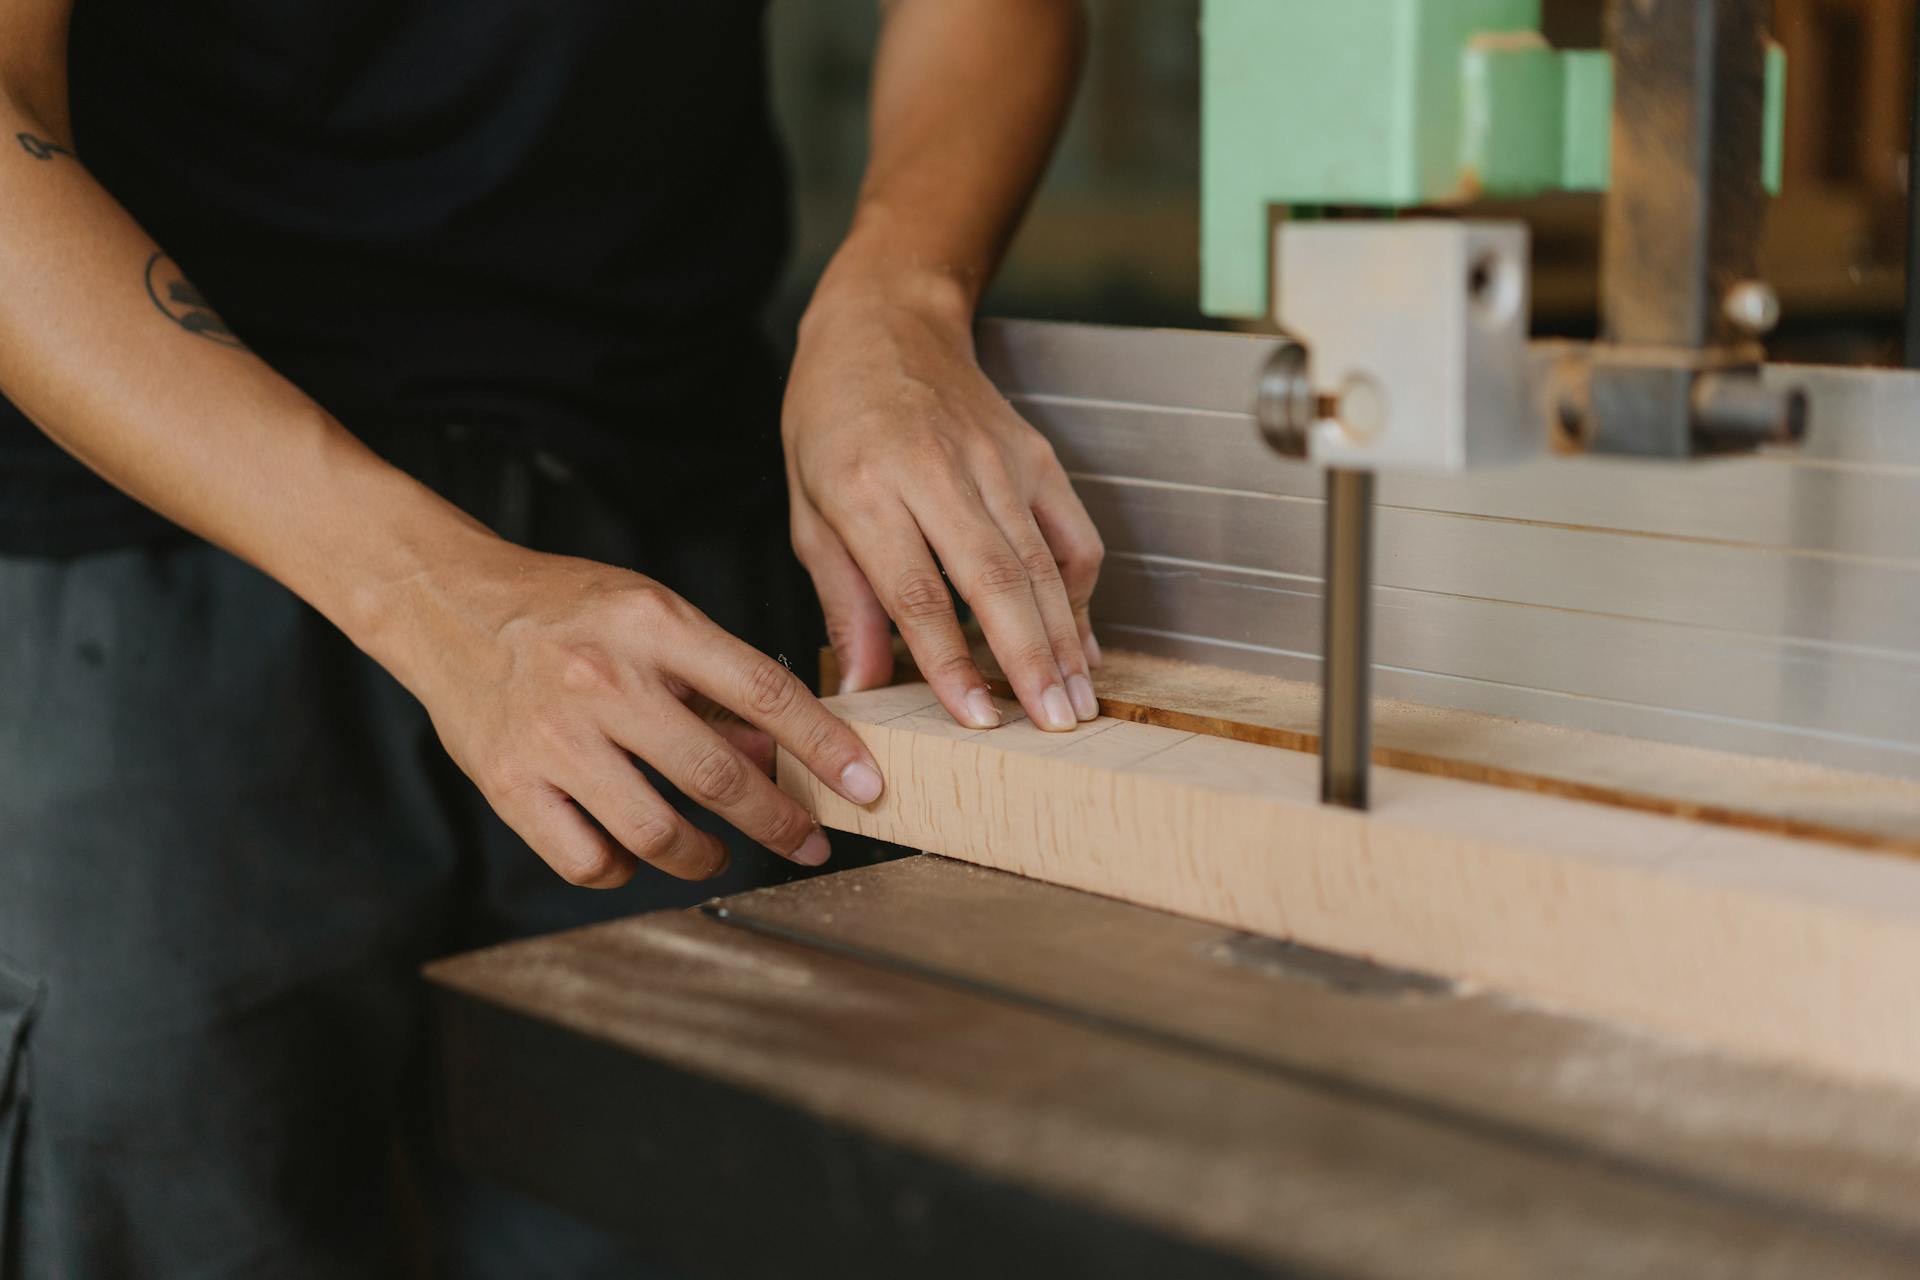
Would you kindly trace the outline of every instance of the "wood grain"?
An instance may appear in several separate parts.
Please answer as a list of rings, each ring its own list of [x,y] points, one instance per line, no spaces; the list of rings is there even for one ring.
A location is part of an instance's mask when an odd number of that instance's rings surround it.
[[[922,684],[841,697],[830,703],[876,751],[889,785],[881,801],[864,810],[841,801],[783,758],[780,782],[826,825],[1254,932],[1447,976],[1750,1055],[1856,1078],[1920,1086],[1920,864],[1843,847],[1392,768],[1377,771],[1375,810],[1363,815],[1319,805],[1316,759],[1304,753],[1105,717],[1068,736],[1041,733],[1006,702],[1007,725],[984,734],[955,725]]]
[[[732,922],[903,972],[938,975],[944,982],[1215,1053],[1403,1101],[1567,1150],[1571,1158],[1658,1168],[1782,1205],[1842,1202],[1848,1211],[1920,1237],[1920,1092],[1868,1088],[1708,1053],[1413,976],[937,856],[922,855],[729,898],[714,910]]]
[[[1375,765],[1904,856],[1920,858],[1920,782],[1766,758],[1636,739],[1382,698],[1375,701]],[[1104,716],[1317,755],[1320,691],[1311,684],[1112,649],[1094,679]],[[1000,697],[1012,694],[985,646],[977,645],[976,658]],[[822,655],[823,690],[838,688],[838,669],[827,650]],[[895,659],[900,680],[918,681],[910,656],[900,649]]]
[[[464,1165],[637,1238],[692,1274],[967,1277],[1009,1273],[1118,1280],[1263,1275],[1423,1278],[1913,1276],[1920,1254],[1915,1099],[1731,1063],[1480,996],[1400,997],[1332,989],[1294,972],[1255,971],[1212,955],[1222,931],[971,868],[916,858],[724,900],[728,913],[820,934],[821,946],[671,911],[514,943],[432,965],[443,1013],[450,1147]],[[737,1230],[740,1187],[776,1187],[750,1233]],[[1013,1213],[1000,1189],[1036,1198],[1035,1212]],[[888,962],[904,950],[947,978]],[[1168,1236],[1185,1244],[1178,1258],[1152,1248]],[[1074,1220],[1099,1213],[1091,1239]]]

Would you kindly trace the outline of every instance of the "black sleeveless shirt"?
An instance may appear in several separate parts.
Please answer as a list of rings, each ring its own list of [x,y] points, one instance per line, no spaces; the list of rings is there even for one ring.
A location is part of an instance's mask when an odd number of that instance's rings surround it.
[[[777,446],[759,313],[778,276],[786,242],[786,180],[765,93],[763,0],[76,0],[70,48],[70,89],[79,158],[157,239],[242,341],[354,429],[370,435],[451,423],[520,434],[578,465],[655,471],[674,488],[677,470]],[[157,537],[166,526],[88,474],[0,401],[0,552],[70,553]]]

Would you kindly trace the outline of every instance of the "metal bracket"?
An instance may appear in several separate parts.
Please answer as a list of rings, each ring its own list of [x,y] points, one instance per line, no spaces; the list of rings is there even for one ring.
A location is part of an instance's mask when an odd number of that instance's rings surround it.
[[[1289,223],[1276,230],[1276,320],[1306,347],[1299,355],[1283,351],[1269,371],[1258,412],[1268,439],[1283,451],[1334,468],[1455,471],[1522,460],[1541,451],[1545,437],[1528,404],[1528,234],[1520,223],[1413,220]]]

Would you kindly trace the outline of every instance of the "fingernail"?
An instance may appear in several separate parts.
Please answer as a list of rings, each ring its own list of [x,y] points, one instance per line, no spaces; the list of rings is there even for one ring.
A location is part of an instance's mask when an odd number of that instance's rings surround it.
[[[979,729],[993,729],[1001,723],[1001,717],[987,689],[983,687],[969,691],[964,701],[968,721],[972,727]]]
[[[1103,656],[1100,644],[1094,634],[1090,630],[1086,637],[1084,648],[1090,665],[1096,668],[1102,664]]]
[[[855,762],[847,766],[841,773],[841,793],[853,803],[864,806],[872,803],[879,798],[883,789],[883,781],[877,770],[863,762]]]
[[[1078,720],[1067,694],[1060,686],[1052,686],[1044,692],[1041,701],[1046,728],[1055,731],[1071,730],[1077,726]]]
[[[1083,675],[1075,674],[1068,678],[1067,687],[1073,708],[1080,721],[1089,721],[1097,718],[1099,712],[1098,701],[1089,679]]]
[[[799,848],[789,856],[791,861],[806,866],[819,866],[824,864],[830,856],[830,846],[827,838],[823,831],[816,827]]]

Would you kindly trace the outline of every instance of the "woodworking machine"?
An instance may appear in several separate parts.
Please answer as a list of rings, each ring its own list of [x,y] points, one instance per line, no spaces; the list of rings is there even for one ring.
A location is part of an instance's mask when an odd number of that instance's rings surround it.
[[[1273,320],[1301,340],[1276,350],[1258,390],[1257,421],[1273,449],[1327,470],[1322,760],[1325,801],[1367,807],[1375,471],[1458,470],[1523,462],[1549,450],[1679,461],[1797,440],[1805,433],[1805,395],[1761,380],[1762,338],[1778,319],[1778,301],[1758,273],[1765,187],[1777,184],[1784,65],[1767,37],[1771,0],[1613,5],[1613,55],[1551,49],[1538,31],[1539,5],[1522,0],[1357,4],[1211,0],[1205,16],[1204,304],[1217,314],[1248,315],[1269,302]],[[1313,216],[1330,205],[1365,214],[1570,188],[1606,191],[1601,286],[1603,340],[1538,368],[1528,360],[1528,237],[1524,224],[1418,218],[1327,222]],[[1276,122],[1313,119],[1337,101],[1337,128],[1277,130]]]
[[[1756,259],[1767,191],[1779,183],[1784,62],[1768,40],[1768,0],[1610,0],[1607,49],[1559,49],[1541,38],[1537,0],[1204,0],[1203,269],[1205,310],[1278,327],[1260,335],[990,322],[978,335],[982,367],[1057,449],[1110,548],[1094,613],[1105,645],[1321,685],[1322,800],[1366,808],[1372,695],[1540,725],[1920,783],[1920,377],[1903,372],[1766,366],[1760,342],[1779,316]],[[1920,1095],[1748,1061],[1405,971],[921,854],[669,913],[494,949],[437,965],[448,1141],[464,1164],[643,1240],[687,1272],[706,1275],[1505,1276],[1920,1275]],[[1474,199],[1604,191],[1600,340],[1530,343],[1526,228],[1448,212]]]

